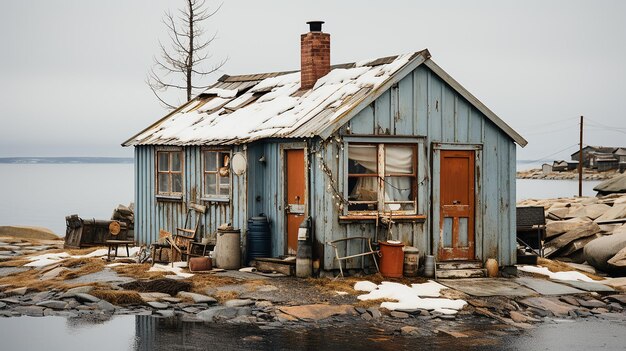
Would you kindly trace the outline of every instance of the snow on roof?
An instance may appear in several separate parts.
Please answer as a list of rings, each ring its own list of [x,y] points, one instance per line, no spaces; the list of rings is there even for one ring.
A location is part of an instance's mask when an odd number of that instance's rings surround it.
[[[326,129],[331,123],[351,110],[368,94],[382,85],[403,67],[419,55],[428,55],[427,51],[419,52],[361,62],[334,66],[328,74],[318,80],[312,90],[300,91],[300,72],[273,73],[247,76],[223,77],[209,89],[126,142],[124,146],[139,145],[204,145],[239,144],[266,138],[286,138],[314,136]]]

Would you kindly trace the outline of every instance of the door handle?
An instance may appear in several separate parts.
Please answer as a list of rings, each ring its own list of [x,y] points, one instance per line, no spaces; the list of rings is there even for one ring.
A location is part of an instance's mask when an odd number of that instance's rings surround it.
[[[299,204],[300,200],[300,196],[295,196],[295,200],[294,198],[296,204]]]
[[[455,205],[460,205],[461,203],[461,201],[459,200],[453,200],[452,204]]]

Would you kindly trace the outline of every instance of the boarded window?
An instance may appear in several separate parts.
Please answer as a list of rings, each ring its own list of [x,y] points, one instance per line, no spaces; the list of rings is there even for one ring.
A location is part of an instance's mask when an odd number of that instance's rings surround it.
[[[182,195],[183,191],[183,151],[157,151],[157,195]]]
[[[416,177],[416,146],[412,144],[408,145],[380,144],[367,144],[349,143],[348,148],[348,190],[349,212],[355,213],[359,212],[366,213],[378,212],[406,214],[415,214],[417,186]]]
[[[203,197],[208,198],[229,198],[231,185],[230,176],[230,151],[226,150],[211,150],[203,152],[204,163],[203,176],[203,181],[204,185],[203,190]]]

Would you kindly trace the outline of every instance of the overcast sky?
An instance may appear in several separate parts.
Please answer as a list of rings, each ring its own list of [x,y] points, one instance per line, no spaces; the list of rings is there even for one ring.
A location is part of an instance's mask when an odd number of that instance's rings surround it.
[[[218,38],[211,47],[216,59],[230,57],[221,72],[210,78],[215,81],[222,73],[239,74],[299,69],[299,35],[307,31],[306,20],[325,20],[324,31],[331,33],[331,62],[340,63],[429,49],[434,60],[529,141],[529,146],[518,151],[518,159],[563,158],[575,151],[578,140],[578,116],[583,115],[590,120],[584,142],[591,145],[626,146],[626,1],[320,1],[239,1],[227,0],[209,24],[207,31],[218,31]],[[161,20],[164,11],[182,6],[183,0],[123,0],[89,1],[14,0],[3,2],[0,14],[0,32],[2,51],[0,58],[0,156],[132,156],[132,150],[119,144],[166,113],[143,81],[157,51],[159,38],[165,38],[166,32]]]

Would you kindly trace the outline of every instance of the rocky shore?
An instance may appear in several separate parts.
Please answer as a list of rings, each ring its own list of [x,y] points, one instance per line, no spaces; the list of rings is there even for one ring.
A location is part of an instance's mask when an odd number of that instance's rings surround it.
[[[557,172],[543,173],[542,169],[529,169],[531,170],[519,171],[515,174],[517,179],[534,179],[557,180],[577,180],[579,175],[577,170]],[[612,170],[600,172],[590,169],[583,169],[583,180],[604,180],[612,178],[620,173],[616,170]]]
[[[421,278],[384,279],[378,274],[352,277],[336,280],[325,278],[298,279],[291,277],[272,278],[248,272],[232,271],[193,275],[181,267],[161,266],[135,263],[134,257],[122,257],[112,262],[105,260],[103,250],[98,248],[66,251],[59,249],[61,242],[38,242],[30,239],[0,238],[0,250],[3,258],[0,264],[0,317],[29,316],[51,316],[107,318],[117,315],[149,315],[159,318],[175,317],[187,321],[256,326],[263,329],[298,328],[308,325],[320,326],[355,321],[373,324],[390,334],[419,337],[442,333],[454,337],[471,337],[476,322],[492,325],[494,334],[526,329],[555,318],[591,318],[626,321],[626,295],[620,291],[626,289],[626,282],[616,280],[599,291],[597,287],[583,290],[562,286],[569,293],[562,296],[544,295],[523,285],[555,284],[545,275],[520,271],[519,276],[527,280],[519,281],[515,278],[485,279],[471,283],[487,284],[503,292],[484,296],[462,288],[451,288],[453,281],[431,282]],[[377,299],[372,294],[384,290],[385,284],[396,284],[397,291],[417,291],[419,305],[407,306],[404,295]],[[451,305],[451,300],[457,307],[448,308],[434,307]],[[499,289],[512,284],[516,289]],[[392,308],[397,303],[406,303]]]

